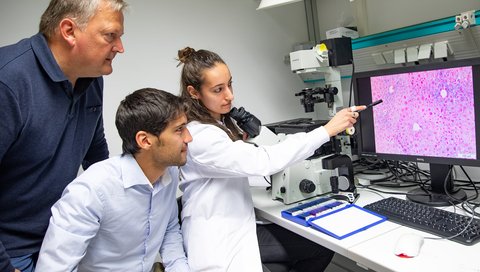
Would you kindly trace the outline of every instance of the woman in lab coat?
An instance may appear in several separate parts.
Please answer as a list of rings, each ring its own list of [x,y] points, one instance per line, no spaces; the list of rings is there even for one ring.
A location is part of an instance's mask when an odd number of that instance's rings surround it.
[[[225,62],[215,53],[205,50],[196,51],[188,47],[178,51],[178,59],[183,65],[181,80],[181,96],[190,102],[189,122],[187,126],[194,140],[189,144],[187,164],[181,168],[181,177],[180,188],[183,192],[182,201],[183,208],[181,216],[184,242],[189,264],[193,271],[261,272],[262,268],[256,230],[256,223],[253,204],[248,181],[248,176],[268,176],[281,170],[312,155],[317,148],[328,141],[333,136],[354,125],[359,112],[352,112],[350,108],[341,110],[324,126],[307,133],[298,133],[275,145],[257,147],[252,144],[242,141],[242,132],[228,115],[232,107],[233,95],[231,74]],[[363,106],[357,107],[360,111]]]

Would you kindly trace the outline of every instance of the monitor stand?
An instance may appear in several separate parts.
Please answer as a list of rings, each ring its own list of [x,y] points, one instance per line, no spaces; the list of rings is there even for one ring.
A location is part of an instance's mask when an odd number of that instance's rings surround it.
[[[430,169],[431,183],[429,187],[425,188],[419,188],[409,191],[406,198],[414,202],[425,204],[431,206],[450,206],[453,204],[457,204],[467,199],[465,191],[459,188],[454,188],[452,179],[451,170],[453,166],[449,165],[435,164],[430,164]],[[444,191],[447,190],[448,194]]]

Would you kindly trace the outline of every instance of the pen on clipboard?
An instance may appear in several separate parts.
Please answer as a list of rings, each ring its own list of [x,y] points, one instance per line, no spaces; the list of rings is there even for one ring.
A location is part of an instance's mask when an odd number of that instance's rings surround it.
[[[367,105],[366,104],[366,108],[362,110],[357,110],[355,105],[350,108],[352,112],[360,112],[367,109],[379,104],[383,102],[382,98]],[[353,127],[351,127],[346,129],[346,134],[349,135],[353,135],[355,132],[355,128]]]

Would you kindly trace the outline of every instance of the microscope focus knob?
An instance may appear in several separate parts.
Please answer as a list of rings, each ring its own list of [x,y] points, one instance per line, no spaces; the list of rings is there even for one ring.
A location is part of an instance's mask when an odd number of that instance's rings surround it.
[[[299,187],[300,191],[303,193],[311,193],[315,191],[316,189],[316,187],[313,181],[306,179],[304,179],[300,182]]]

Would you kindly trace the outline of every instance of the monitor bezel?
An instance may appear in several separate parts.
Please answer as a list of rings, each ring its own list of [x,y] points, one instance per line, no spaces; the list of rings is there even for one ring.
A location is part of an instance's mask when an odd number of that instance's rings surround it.
[[[354,100],[356,105],[366,105],[372,102],[371,90],[369,88],[369,95],[363,94],[360,97],[359,81],[369,79],[375,76],[389,75],[434,70],[467,66],[473,66],[472,74],[474,93],[475,121],[475,128],[476,146],[476,159],[471,159],[444,157],[439,157],[416,155],[395,154],[387,153],[381,153],[374,151],[365,151],[363,139],[369,124],[365,122],[370,118],[373,119],[373,114],[372,110],[368,110],[361,113],[356,126],[357,130],[358,156],[366,158],[371,158],[387,160],[404,161],[423,163],[472,166],[480,166],[480,58],[472,58],[470,59],[455,60],[423,64],[385,69],[374,70],[356,73],[353,78],[354,82]],[[374,138],[374,131],[371,131],[370,136]]]

